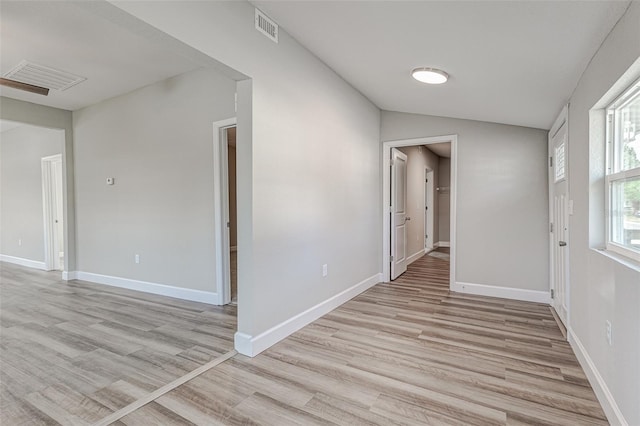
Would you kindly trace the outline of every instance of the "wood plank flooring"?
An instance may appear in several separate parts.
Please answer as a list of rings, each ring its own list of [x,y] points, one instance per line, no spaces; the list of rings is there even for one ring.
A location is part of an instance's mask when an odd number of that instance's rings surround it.
[[[85,425],[96,421],[225,353],[233,348],[233,336],[237,327],[235,306],[219,307],[79,281],[67,282],[60,280],[60,272],[44,272],[1,262],[0,267],[0,425],[36,425],[40,424]]]
[[[570,347],[563,337],[546,305],[452,293],[448,292],[448,261],[427,255],[410,266],[407,272],[393,283],[377,285],[254,358],[238,355],[118,421],[113,425],[307,425],[326,424],[431,425],[588,425],[607,424],[604,414]]]

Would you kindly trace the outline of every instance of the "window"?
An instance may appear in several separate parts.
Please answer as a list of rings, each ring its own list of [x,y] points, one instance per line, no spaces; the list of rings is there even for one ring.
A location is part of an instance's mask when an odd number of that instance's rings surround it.
[[[565,179],[565,143],[564,140],[561,144],[556,147],[555,152],[555,181],[556,183],[564,179]]]
[[[609,106],[606,111],[607,117],[607,162],[606,193],[608,201],[608,226],[607,249],[640,261],[640,80],[638,80]]]

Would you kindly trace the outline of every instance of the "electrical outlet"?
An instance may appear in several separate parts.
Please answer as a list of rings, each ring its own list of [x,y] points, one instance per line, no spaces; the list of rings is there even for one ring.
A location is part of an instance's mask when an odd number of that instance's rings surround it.
[[[139,264],[140,262],[140,258],[139,254],[135,254],[134,259],[136,264]]]
[[[328,265],[326,264],[325,263],[322,267],[322,276],[325,277],[328,275]]]
[[[606,336],[609,346],[612,346],[612,327],[611,322],[607,320],[606,323]]]

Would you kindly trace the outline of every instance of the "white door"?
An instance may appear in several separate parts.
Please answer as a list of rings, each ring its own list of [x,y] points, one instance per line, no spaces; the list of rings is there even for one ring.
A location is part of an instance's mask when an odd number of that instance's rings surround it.
[[[433,250],[434,242],[433,236],[434,232],[434,175],[433,170],[425,169],[425,250]]]
[[[566,325],[568,314],[568,290],[567,286],[569,269],[568,264],[568,203],[568,170],[567,166],[568,152],[567,124],[566,120],[551,136],[549,147],[551,160],[550,187],[551,209],[551,279],[552,305],[562,322]]]
[[[397,149],[393,148],[391,154],[391,279],[393,280],[406,271],[407,267],[406,244],[406,221],[410,219],[406,214],[407,208],[406,202],[407,170],[407,156]]]

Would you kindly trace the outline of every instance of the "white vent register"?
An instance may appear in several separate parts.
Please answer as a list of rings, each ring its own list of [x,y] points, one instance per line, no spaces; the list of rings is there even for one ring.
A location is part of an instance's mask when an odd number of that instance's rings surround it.
[[[23,60],[15,67],[3,75],[4,78],[40,87],[63,91],[87,79],[86,78],[63,71]]]
[[[256,7],[255,12],[255,28],[277,44],[278,42],[278,34],[279,26]]]

